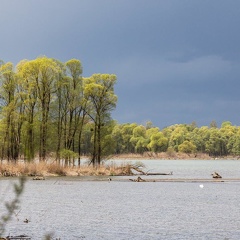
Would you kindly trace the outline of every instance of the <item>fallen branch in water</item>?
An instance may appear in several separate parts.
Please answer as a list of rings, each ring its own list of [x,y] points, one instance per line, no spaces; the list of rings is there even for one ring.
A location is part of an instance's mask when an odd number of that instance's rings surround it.
[[[151,173],[148,172],[144,175],[173,175],[173,174],[172,170],[170,173],[159,173],[161,172],[157,173],[159,172],[153,173],[149,172]]]
[[[141,169],[143,167],[136,165],[138,166],[134,165],[131,165],[131,169],[132,169],[141,174],[142,175],[173,175],[173,173],[172,171],[169,173],[153,172],[149,172],[150,170],[146,172]]]

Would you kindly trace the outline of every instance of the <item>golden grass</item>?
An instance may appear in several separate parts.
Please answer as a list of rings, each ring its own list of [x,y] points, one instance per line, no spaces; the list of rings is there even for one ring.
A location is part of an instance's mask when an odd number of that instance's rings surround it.
[[[96,168],[91,166],[85,165],[81,165],[81,167],[73,167],[67,166],[69,167],[61,166],[56,163],[51,163],[41,162],[35,163],[19,162],[17,163],[4,163],[0,164],[0,176],[101,176],[99,175],[105,176],[128,175],[132,175],[131,168],[130,164],[123,164],[119,166],[114,164],[110,165],[105,165],[107,166],[102,165]]]
[[[0,176],[101,176],[122,176],[133,175],[132,170],[138,168],[138,167],[132,165],[127,162],[120,165],[116,165],[113,160],[111,165],[102,165],[97,168],[91,166],[85,165],[81,165],[81,167],[73,167],[71,166],[67,167],[57,164],[53,159],[49,159],[48,163],[36,161],[31,163],[25,162],[23,160],[16,163],[7,163],[7,161],[0,162]],[[115,155],[110,159],[132,160],[161,159],[213,159],[206,154],[197,153],[199,154],[194,154],[176,153],[172,154],[168,153],[154,153],[146,152],[143,154],[127,154]]]

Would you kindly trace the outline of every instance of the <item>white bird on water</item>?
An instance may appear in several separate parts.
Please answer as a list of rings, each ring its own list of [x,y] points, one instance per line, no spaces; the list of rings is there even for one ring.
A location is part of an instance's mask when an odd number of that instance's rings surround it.
[[[200,184],[199,187],[202,188],[205,186],[202,184]]]

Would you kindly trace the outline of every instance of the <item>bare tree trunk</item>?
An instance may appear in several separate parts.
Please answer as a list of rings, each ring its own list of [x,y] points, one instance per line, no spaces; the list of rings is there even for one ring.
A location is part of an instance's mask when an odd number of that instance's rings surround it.
[[[97,127],[95,123],[94,128],[94,135],[93,146],[92,161],[91,161],[94,167],[97,165],[97,161],[96,157],[97,159],[97,154],[96,149],[97,151],[97,145],[96,147],[97,143]]]
[[[99,122],[97,126],[97,139],[98,145],[97,143],[98,148],[97,155],[97,162],[98,166],[100,165],[101,161],[101,151],[102,153],[101,144],[101,124],[99,119]]]

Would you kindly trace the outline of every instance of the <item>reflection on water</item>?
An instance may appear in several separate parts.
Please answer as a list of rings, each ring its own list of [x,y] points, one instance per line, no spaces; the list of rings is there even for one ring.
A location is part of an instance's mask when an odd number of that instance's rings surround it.
[[[240,203],[240,182],[227,182],[217,183],[211,182],[203,183],[204,187],[200,187],[200,183],[168,182],[147,182],[141,183],[126,181],[101,181],[88,181],[84,178],[77,177],[75,178],[49,178],[44,181],[28,181],[23,197],[20,212],[12,220],[8,226],[6,234],[18,235],[25,234],[32,236],[32,239],[43,239],[43,233],[53,233],[55,238],[68,239],[134,239],[138,240],[153,239],[205,239],[240,240],[240,221],[239,217]],[[155,161],[145,163],[150,168],[160,172],[171,171],[175,172],[172,177],[187,177],[198,176],[208,178],[212,171],[217,171],[223,175],[239,177],[240,161],[193,161]],[[0,180],[1,200],[8,200],[11,193],[6,189],[11,180]],[[31,221],[28,223],[22,222],[27,218]]]

